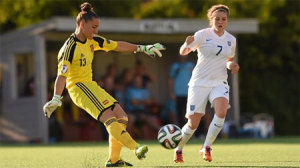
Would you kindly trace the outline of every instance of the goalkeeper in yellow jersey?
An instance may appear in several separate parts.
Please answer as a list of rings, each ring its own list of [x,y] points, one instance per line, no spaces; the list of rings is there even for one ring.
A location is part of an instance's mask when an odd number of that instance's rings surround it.
[[[46,103],[43,108],[46,117],[50,117],[57,107],[61,105],[61,95],[66,85],[66,87],[73,102],[88,113],[95,119],[98,120],[104,124],[109,134],[109,158],[105,166],[108,167],[115,167],[132,166],[131,164],[120,159],[120,153],[122,146],[124,146],[135,152],[138,159],[144,159],[149,147],[140,145],[134,140],[132,138],[126,130],[128,119],[127,115],[115,99],[101,88],[96,82],[92,80],[92,62],[94,55],[94,51],[103,50],[107,52],[112,50],[119,52],[143,52],[153,57],[157,56],[161,57],[162,55],[159,51],[165,49],[161,44],[157,43],[153,45],[137,45],[122,41],[112,41],[97,35],[100,22],[99,16],[94,12],[92,6],[86,2],[81,5],[81,10],[76,19],[76,30],[66,41],[60,50],[58,56],[58,72],[55,84],[54,94],[52,100]]]

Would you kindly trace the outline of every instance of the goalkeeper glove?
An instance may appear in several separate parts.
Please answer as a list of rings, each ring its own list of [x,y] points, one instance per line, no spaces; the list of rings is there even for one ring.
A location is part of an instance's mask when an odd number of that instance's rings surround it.
[[[134,53],[139,52],[143,52],[149,56],[153,58],[157,55],[157,56],[162,57],[162,55],[160,51],[161,50],[165,50],[165,47],[159,43],[156,43],[152,45],[138,45],[137,47],[137,51]]]
[[[43,110],[46,117],[50,118],[51,114],[55,111],[57,107],[62,105],[61,98],[62,100],[62,97],[58,95],[54,95],[51,101],[48,102],[44,105]]]

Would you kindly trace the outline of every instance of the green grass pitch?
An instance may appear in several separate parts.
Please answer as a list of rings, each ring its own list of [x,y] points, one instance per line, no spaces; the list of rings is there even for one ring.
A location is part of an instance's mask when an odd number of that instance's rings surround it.
[[[281,167],[300,167],[300,137],[291,137],[287,138],[274,138],[266,140],[241,139],[237,140],[217,140],[212,149],[213,161],[209,163],[202,160],[199,154],[199,150],[204,140],[191,140],[184,149],[184,163],[180,164],[173,163],[173,150],[164,149],[157,141],[138,141],[149,146],[149,151],[146,159],[141,161],[136,158],[133,152],[123,148],[121,155],[123,159],[131,163],[136,167],[218,167],[224,168],[225,167],[256,167],[265,168],[272,167],[276,168]],[[107,143],[103,142],[97,143],[62,143],[51,145],[14,145],[0,144],[0,167],[3,168],[99,168],[104,166],[108,156],[108,150]]]

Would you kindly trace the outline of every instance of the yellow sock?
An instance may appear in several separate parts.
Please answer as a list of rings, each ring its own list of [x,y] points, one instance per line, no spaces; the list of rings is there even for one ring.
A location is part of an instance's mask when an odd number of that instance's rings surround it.
[[[126,130],[122,127],[120,123],[118,123],[115,117],[113,117],[104,122],[107,130],[110,136],[111,136],[121,143],[121,144],[125,146],[131,150],[134,150],[137,145],[137,144],[132,138]]]
[[[120,153],[122,148],[122,144],[117,140],[114,137],[110,136],[109,137],[109,157],[111,161],[111,163],[114,163],[118,161],[120,157]],[[128,122],[128,118],[124,118],[116,120],[119,122],[122,127],[122,128],[126,130]]]

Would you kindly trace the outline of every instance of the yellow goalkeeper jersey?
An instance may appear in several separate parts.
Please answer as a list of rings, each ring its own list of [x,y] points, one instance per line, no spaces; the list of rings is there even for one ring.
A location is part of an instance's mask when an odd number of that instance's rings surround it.
[[[114,50],[117,46],[117,42],[113,41],[97,35],[94,36],[93,39],[88,39],[84,42],[79,41],[75,36],[74,32],[66,41],[63,46],[60,50],[58,56],[58,75],[64,76],[67,78],[66,85],[67,89],[68,89],[75,84],[79,82],[83,82],[92,81],[92,63],[94,55],[94,51],[101,50],[107,51]]]

